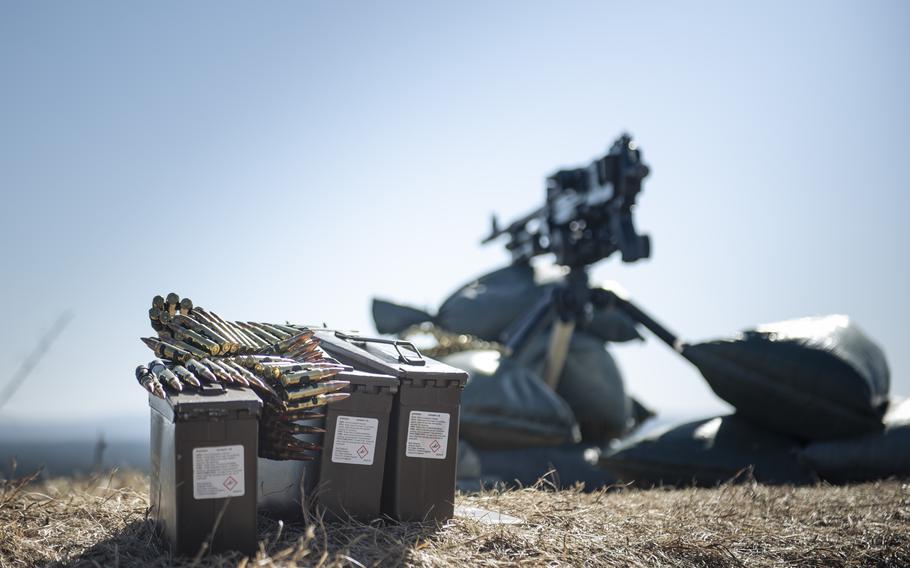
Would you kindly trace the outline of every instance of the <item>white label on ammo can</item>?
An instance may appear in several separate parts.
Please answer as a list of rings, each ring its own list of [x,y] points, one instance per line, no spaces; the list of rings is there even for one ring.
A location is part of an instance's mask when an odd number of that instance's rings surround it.
[[[331,461],[335,463],[340,463],[360,465],[373,465],[379,420],[375,418],[339,415],[337,418],[333,446]]]
[[[411,411],[409,417],[409,422],[407,435],[406,456],[409,457],[435,459],[445,459],[447,452],[447,443],[449,431],[450,415],[446,413]]]
[[[244,468],[244,448],[241,444],[230,446],[206,447],[194,448],[192,453],[193,483],[193,498],[199,500],[232,497],[239,497],[245,495]]]

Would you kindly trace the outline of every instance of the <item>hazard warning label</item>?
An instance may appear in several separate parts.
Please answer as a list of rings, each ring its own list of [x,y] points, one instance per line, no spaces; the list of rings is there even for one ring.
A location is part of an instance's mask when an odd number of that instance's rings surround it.
[[[406,457],[437,459],[445,459],[447,452],[447,444],[449,429],[450,417],[449,413],[441,413],[417,411],[410,411],[407,435]]]
[[[373,465],[379,420],[374,418],[338,415],[336,423],[331,460],[335,463],[340,463],[362,465]]]
[[[244,475],[244,449],[242,445],[194,448],[192,454],[193,484],[193,498],[199,500],[243,496],[245,492]]]

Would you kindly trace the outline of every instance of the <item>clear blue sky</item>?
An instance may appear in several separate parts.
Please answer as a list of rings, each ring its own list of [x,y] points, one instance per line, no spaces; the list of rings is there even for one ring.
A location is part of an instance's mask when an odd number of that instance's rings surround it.
[[[153,294],[175,291],[235,319],[316,321],[372,331],[368,302],[374,294],[433,308],[461,282],[508,261],[501,247],[478,247],[494,210],[507,219],[539,205],[548,172],[595,158],[624,129],[635,134],[652,168],[638,211],[639,225],[653,235],[653,259],[624,267],[615,258],[596,267],[595,278],[619,280],[641,302],[686,337],[697,339],[728,333],[754,324],[810,314],[849,313],[886,348],[896,393],[910,395],[908,227],[908,151],[910,147],[910,3],[904,2],[376,2],[4,2],[0,6],[0,206],[1,388],[61,311],[72,309],[75,319],[0,418],[70,420],[145,415],[146,401],[131,372],[150,355],[137,338],[149,332],[145,314]],[[632,391],[657,410],[672,414],[702,414],[724,409],[689,366],[652,338],[644,345],[614,348]]]

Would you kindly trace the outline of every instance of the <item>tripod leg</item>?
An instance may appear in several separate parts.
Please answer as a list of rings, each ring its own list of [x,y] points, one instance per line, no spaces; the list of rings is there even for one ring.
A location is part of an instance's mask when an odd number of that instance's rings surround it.
[[[567,322],[558,317],[552,327],[547,355],[545,372],[544,377],[546,384],[555,392],[557,389],[560,377],[565,364],[570,344],[574,331],[576,323],[574,319]]]
[[[635,321],[644,326],[662,341],[679,353],[683,353],[685,344],[677,335],[668,329],[631,301],[611,290],[603,289],[592,289],[592,298],[595,305],[600,306],[613,307],[622,311]]]

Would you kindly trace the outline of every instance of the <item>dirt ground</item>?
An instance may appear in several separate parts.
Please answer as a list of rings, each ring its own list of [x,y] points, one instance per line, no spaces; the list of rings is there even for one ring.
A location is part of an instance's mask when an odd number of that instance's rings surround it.
[[[131,565],[258,566],[366,566],[379,565],[450,566],[738,566],[910,566],[910,481],[891,481],[850,486],[771,487],[748,483],[708,489],[638,489],[620,488],[591,493],[548,490],[543,482],[536,488],[457,496],[457,505],[475,507],[519,517],[521,524],[491,524],[459,516],[442,526],[414,523],[324,524],[315,519],[298,523],[259,518],[260,551],[250,559],[239,554],[199,555],[195,558],[173,558],[164,550],[148,517],[148,478],[128,471],[83,479],[62,478],[28,483],[28,479],[0,481],[0,566],[127,566]]]

